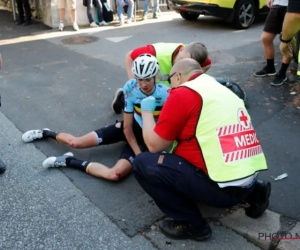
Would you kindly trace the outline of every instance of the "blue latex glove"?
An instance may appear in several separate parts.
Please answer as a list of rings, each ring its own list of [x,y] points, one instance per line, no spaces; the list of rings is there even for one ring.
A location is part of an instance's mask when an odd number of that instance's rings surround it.
[[[132,92],[134,88],[134,86],[138,84],[136,79],[131,79],[127,81],[123,87],[123,92],[125,96],[128,92]]]
[[[144,111],[149,111],[153,112],[155,110],[156,106],[156,99],[152,96],[148,96],[150,97],[147,97],[141,101],[141,110]]]

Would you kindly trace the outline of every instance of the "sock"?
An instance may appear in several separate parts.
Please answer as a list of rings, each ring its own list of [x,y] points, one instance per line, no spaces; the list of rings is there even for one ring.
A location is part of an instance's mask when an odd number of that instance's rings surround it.
[[[73,157],[68,157],[66,160],[66,165],[69,167],[80,170],[81,171],[86,172],[87,166],[91,163],[88,161],[79,160]]]
[[[56,137],[58,133],[56,132],[45,130],[43,130],[43,138],[48,138],[55,139],[56,141]]]
[[[275,70],[274,62],[274,58],[272,59],[267,59],[267,69],[273,70],[274,68]]]
[[[286,72],[289,66],[289,64],[282,63],[281,68],[279,71],[279,75],[284,76],[286,76]]]

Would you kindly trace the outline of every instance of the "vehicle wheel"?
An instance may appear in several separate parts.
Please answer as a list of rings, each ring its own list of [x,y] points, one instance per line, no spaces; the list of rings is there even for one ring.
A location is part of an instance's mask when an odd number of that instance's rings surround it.
[[[200,14],[197,14],[189,12],[180,12],[180,14],[182,17],[183,18],[186,20],[192,21],[197,19],[198,18]]]
[[[233,25],[238,29],[245,29],[249,28],[252,24],[255,18],[256,11],[256,7],[253,1],[254,0],[240,0],[235,7],[235,11],[233,21]]]

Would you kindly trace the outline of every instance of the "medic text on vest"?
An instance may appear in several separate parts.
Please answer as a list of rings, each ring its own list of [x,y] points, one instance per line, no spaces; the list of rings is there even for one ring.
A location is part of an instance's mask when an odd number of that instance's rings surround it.
[[[260,143],[257,138],[256,132],[251,125],[248,129],[244,127],[239,124],[234,124],[219,128],[217,132],[219,141],[224,158],[226,162],[230,162],[247,158],[260,154],[262,151]]]

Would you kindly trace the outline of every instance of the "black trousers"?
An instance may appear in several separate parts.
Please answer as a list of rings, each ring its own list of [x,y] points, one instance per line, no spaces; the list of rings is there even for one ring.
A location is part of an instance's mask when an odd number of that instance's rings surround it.
[[[228,208],[241,203],[245,203],[254,189],[254,185],[246,188],[238,187],[230,187],[220,188],[217,183],[213,182],[202,170],[195,167],[181,157],[174,154],[157,154],[146,152],[140,154],[134,159],[133,166],[133,170],[134,176],[143,189],[151,196],[159,208],[169,217],[173,218],[174,220],[187,223],[195,227],[203,225],[205,222],[196,202],[214,207],[223,208]]]
[[[31,21],[31,11],[30,7],[29,0],[16,0],[17,6],[19,17],[19,21],[22,22],[26,21],[29,22]],[[24,15],[25,13],[25,17]]]

